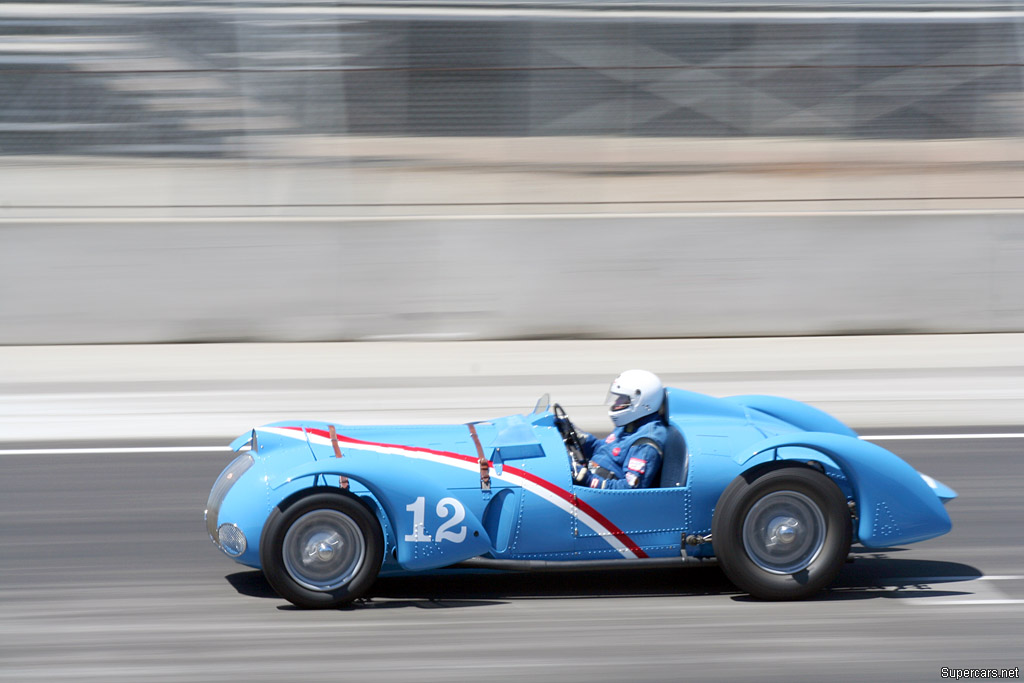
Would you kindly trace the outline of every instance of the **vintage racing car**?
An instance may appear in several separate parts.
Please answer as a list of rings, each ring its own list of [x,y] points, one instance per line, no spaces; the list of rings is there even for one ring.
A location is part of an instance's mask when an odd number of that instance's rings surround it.
[[[730,580],[752,596],[773,601],[808,597],[833,582],[854,542],[870,548],[908,544],[942,535],[952,528],[944,503],[957,496],[949,487],[921,473],[884,448],[861,439],[840,421],[806,404],[771,396],[712,397],[669,387],[661,412],[669,431],[658,488],[606,491],[572,485],[570,457],[580,458],[578,434],[563,410],[543,397],[532,413],[466,425],[358,426],[286,421],[256,428],[231,443],[238,456],[215,481],[206,508],[206,527],[216,546],[236,561],[262,570],[271,586],[294,605],[309,608],[337,607],[365,595],[378,575],[456,567],[526,571],[552,569],[649,567],[704,562],[714,557]]]

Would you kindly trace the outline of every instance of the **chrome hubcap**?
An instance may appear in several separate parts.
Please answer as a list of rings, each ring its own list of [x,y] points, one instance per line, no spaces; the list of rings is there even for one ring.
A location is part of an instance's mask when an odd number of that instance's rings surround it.
[[[799,521],[791,517],[787,518],[775,518],[769,525],[770,530],[769,545],[773,545],[777,543],[790,544],[797,540]]]
[[[307,556],[323,562],[328,562],[332,557],[335,551],[335,545],[341,543],[340,537],[336,534],[332,534],[329,538],[322,540],[315,540],[310,543],[307,548]]]
[[[354,520],[342,512],[330,508],[310,511],[297,519],[286,532],[283,544],[283,557],[286,571],[299,584],[308,589],[322,592],[336,589],[348,583],[361,568],[366,558],[366,548],[362,533]]]
[[[763,570],[776,574],[793,574],[806,568],[818,557],[824,544],[826,527],[824,516],[817,504],[803,494],[793,491],[776,491],[768,494],[759,500],[750,508],[743,522],[742,535],[745,549],[749,558]]]

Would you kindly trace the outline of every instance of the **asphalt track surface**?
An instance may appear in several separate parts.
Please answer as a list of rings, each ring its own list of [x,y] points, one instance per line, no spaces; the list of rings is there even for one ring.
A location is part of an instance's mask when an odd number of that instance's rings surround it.
[[[299,611],[275,595],[259,574],[231,562],[207,539],[202,517],[209,486],[230,457],[229,452],[109,452],[112,446],[195,446],[196,442],[59,444],[99,449],[71,454],[0,453],[0,681],[466,681],[489,680],[588,681],[777,680],[938,681],[942,668],[1014,668],[1024,663],[1024,539],[1019,531],[1024,518],[1024,438],[897,439],[883,443],[923,471],[954,487],[961,497],[950,506],[955,528],[948,536],[908,547],[856,553],[831,590],[800,604],[754,602],[732,588],[717,568],[622,572],[601,574],[483,575],[378,580],[370,601],[344,610]],[[1018,428],[987,431],[1024,433]]]

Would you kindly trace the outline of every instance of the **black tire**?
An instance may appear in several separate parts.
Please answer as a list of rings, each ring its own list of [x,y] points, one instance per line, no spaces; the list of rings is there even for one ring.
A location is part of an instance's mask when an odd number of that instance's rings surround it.
[[[263,572],[271,586],[284,598],[298,607],[311,609],[341,607],[366,594],[376,578],[382,562],[384,547],[383,533],[378,519],[363,503],[350,494],[338,492],[317,492],[298,499],[281,509],[276,507],[269,518],[262,535],[260,553]]]
[[[734,584],[754,597],[766,600],[793,600],[807,598],[833,582],[847,558],[852,540],[852,521],[845,496],[835,483],[825,475],[801,463],[773,463],[744,473],[731,482],[719,499],[712,521],[713,546],[720,565],[726,575]]]

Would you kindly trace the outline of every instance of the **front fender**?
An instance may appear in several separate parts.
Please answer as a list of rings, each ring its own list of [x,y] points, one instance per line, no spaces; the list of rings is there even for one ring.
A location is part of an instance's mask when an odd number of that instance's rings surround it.
[[[858,538],[865,547],[882,547],[921,541],[947,533],[952,527],[951,521],[938,496],[917,471],[893,453],[875,444],[845,435],[820,432],[808,432],[798,435],[790,434],[760,442],[736,455],[734,459],[742,465],[765,453],[788,447],[812,449],[828,457],[841,469],[850,482],[859,511]]]
[[[396,533],[397,559],[399,565],[408,570],[423,570],[446,566],[487,552],[491,548],[490,540],[471,501],[466,501],[465,489],[452,486],[445,468],[396,455],[346,447],[343,459],[331,458],[304,463],[268,479],[270,490],[277,490],[295,481],[320,475],[347,477],[365,486],[382,505]],[[470,491],[478,498],[483,498],[478,488]]]

